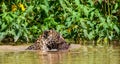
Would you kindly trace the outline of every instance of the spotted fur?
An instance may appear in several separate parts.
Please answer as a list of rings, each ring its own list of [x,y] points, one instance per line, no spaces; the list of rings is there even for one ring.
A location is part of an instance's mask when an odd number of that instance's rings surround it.
[[[54,30],[48,30],[44,31],[42,35],[40,35],[33,45],[30,46],[26,49],[29,50],[46,50],[44,51],[48,50],[55,49],[61,50],[64,50],[69,48],[69,44],[67,44],[63,37],[57,32]]]

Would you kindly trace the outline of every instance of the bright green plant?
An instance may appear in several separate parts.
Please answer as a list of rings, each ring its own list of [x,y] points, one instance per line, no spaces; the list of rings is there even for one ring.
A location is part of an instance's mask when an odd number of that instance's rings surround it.
[[[114,40],[119,40],[120,36],[120,28],[119,17],[120,1],[118,0],[83,0],[85,1],[81,0],[18,0],[14,1],[9,0],[9,2],[3,0],[0,4],[0,29],[0,41],[5,39],[7,37],[5,36],[10,36],[13,40],[14,38],[14,42],[21,40],[26,40],[27,42],[32,41],[34,41],[44,30],[53,29],[54,29],[59,32],[67,39],[72,39],[76,41],[82,40],[85,41],[96,41],[95,45],[96,44],[101,42],[104,43]]]

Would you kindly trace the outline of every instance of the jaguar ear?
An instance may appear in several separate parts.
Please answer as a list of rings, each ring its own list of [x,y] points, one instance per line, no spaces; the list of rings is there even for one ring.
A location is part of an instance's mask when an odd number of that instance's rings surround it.
[[[54,30],[49,30],[50,33],[53,33]]]
[[[54,31],[55,32],[57,31],[53,28],[49,30],[52,32]]]
[[[48,30],[44,31],[43,36],[45,38],[49,37],[48,36],[48,31],[46,31]]]

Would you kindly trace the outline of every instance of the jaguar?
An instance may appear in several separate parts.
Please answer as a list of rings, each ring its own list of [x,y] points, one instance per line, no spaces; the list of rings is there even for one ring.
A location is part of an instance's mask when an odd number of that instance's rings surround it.
[[[53,49],[62,50],[67,50],[68,49],[70,44],[67,44],[67,43],[64,38],[59,34],[61,33],[59,33],[52,29],[53,30],[45,30],[38,38],[35,42],[35,43],[28,47],[26,50],[39,50],[48,51]]]

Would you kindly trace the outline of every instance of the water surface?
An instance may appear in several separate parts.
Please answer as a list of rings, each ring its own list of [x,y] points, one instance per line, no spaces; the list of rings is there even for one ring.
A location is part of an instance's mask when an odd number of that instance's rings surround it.
[[[109,47],[94,47],[96,48],[90,47],[82,47],[79,49],[67,51],[53,52],[48,52],[44,53],[39,51],[0,51],[0,64],[120,64],[120,47],[113,48]]]

